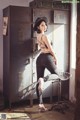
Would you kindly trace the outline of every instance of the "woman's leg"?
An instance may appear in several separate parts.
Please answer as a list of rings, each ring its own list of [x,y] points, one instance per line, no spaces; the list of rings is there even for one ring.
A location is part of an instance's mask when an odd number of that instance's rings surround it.
[[[39,79],[42,78],[43,78],[44,74],[44,69],[45,69],[42,65],[42,56],[41,55],[37,58],[36,63],[37,78],[38,84],[36,86],[36,91],[39,103],[39,105],[41,101],[40,100],[41,96],[40,98],[40,94],[42,97],[42,93],[40,93],[41,91],[40,92],[38,88],[39,86]]]
[[[45,58],[45,66],[51,73],[52,74],[58,74],[59,70],[57,69],[57,65],[56,65],[52,56],[53,55],[47,54]]]
[[[43,63],[42,58],[43,57],[39,56],[36,62],[37,76],[38,83],[36,87],[36,91],[39,103],[39,108],[45,110],[47,110],[43,104],[43,96],[42,98],[43,90],[43,86],[44,82],[43,75],[44,77],[44,72],[45,66],[44,68],[42,61]]]
[[[44,85],[44,79],[43,78],[39,78],[38,82],[39,82],[38,88],[39,94],[39,109],[41,110],[45,110],[46,112],[47,108],[44,106],[43,101],[43,97],[42,96]]]
[[[43,100],[42,95],[43,90],[44,80],[43,78],[39,78],[38,82],[39,82],[38,88],[39,94],[39,103],[42,104],[43,104]]]
[[[39,105],[40,107],[42,103],[43,105],[42,91],[43,93],[43,78],[39,78],[38,81],[38,83],[36,87],[37,95],[39,103]]]
[[[39,84],[39,82],[36,87],[36,91],[38,99],[39,104],[43,104],[42,92],[44,92],[40,89]]]
[[[39,103],[39,109],[42,110],[46,111],[48,109],[44,106],[43,101],[43,95],[42,97],[43,91],[43,89],[44,85],[43,87],[44,83],[44,79],[43,78],[39,78],[38,83],[36,87],[37,95]]]
[[[44,68],[42,68],[38,66],[37,67],[37,78],[38,82],[37,80],[38,84],[36,86],[36,91],[38,99],[39,104],[43,103],[42,96],[42,92],[40,88],[39,90],[40,86],[40,83],[42,86],[42,82],[39,82],[41,81],[39,80],[43,81],[44,72]],[[43,80],[41,80],[41,79],[42,79]]]

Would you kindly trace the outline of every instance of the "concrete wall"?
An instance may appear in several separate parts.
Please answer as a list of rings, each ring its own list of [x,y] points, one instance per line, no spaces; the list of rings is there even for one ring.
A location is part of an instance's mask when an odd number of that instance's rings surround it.
[[[71,23],[70,27],[71,25],[70,38],[70,72],[72,75],[71,79],[70,77],[69,88],[69,97],[70,101],[75,102],[75,98],[76,100],[75,95],[75,80],[76,66],[76,39],[77,41],[76,36],[76,34],[77,30],[76,32],[77,24],[77,4],[73,3],[71,7]]]
[[[77,53],[76,54],[76,76],[75,74],[76,78],[76,104],[75,115],[75,119],[73,120],[80,120],[80,4],[78,4],[77,7],[77,36],[76,49]]]
[[[8,6],[10,5],[23,6],[29,6],[29,2],[34,1],[32,0],[0,0],[0,91],[2,91],[3,85],[3,33],[2,35],[3,29],[3,9]]]

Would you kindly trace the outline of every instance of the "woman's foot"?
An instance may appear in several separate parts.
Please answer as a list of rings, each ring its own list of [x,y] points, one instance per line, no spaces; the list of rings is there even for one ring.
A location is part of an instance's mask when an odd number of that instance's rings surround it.
[[[42,111],[47,111],[48,110],[43,104],[39,104],[39,110]]]

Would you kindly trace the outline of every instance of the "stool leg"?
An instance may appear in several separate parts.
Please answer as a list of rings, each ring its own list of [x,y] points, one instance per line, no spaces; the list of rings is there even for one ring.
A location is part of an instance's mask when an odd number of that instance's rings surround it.
[[[50,103],[53,103],[53,81],[52,83],[51,92],[50,99]]]
[[[33,105],[33,96],[34,95],[30,94],[30,107],[34,106]]]
[[[61,80],[59,78],[58,87],[58,103],[61,99]]]

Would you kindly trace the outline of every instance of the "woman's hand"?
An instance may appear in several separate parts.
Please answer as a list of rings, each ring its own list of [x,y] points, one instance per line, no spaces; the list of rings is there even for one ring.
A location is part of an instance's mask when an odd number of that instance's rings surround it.
[[[57,60],[53,61],[55,62],[55,65],[57,65]]]
[[[56,66],[57,64],[57,59],[53,57],[53,59]]]

